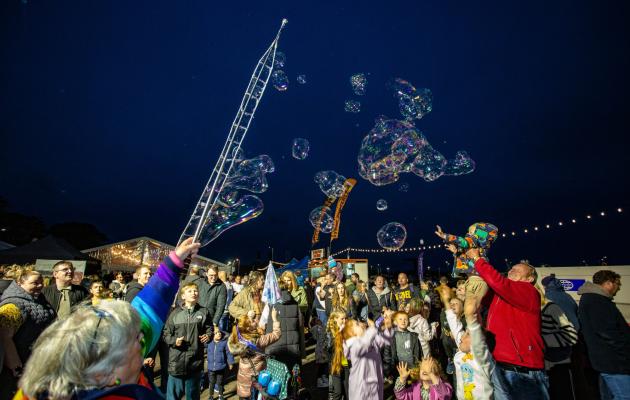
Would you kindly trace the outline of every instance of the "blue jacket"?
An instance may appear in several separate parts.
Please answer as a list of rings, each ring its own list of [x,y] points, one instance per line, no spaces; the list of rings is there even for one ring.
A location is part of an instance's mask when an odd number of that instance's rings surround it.
[[[228,335],[223,331],[221,340],[217,342],[212,339],[207,345],[208,371],[217,371],[225,369],[228,364],[231,365],[235,364],[234,358],[227,345]]]

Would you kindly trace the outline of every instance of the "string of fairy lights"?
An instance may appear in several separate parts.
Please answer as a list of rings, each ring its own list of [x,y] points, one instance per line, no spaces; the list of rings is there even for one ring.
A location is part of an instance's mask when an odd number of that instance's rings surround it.
[[[509,230],[500,234],[502,238],[515,237],[531,234],[535,232],[556,229],[560,227],[592,221],[597,218],[604,218],[611,215],[617,215],[622,214],[624,210],[621,208],[616,208],[613,212],[602,211],[591,214],[586,214],[581,218],[575,218],[563,219],[544,224],[523,227],[517,230]],[[441,248],[443,248],[443,243],[424,245],[421,240],[420,246],[412,247],[403,247],[396,249],[372,248],[360,248],[348,247],[331,254],[334,257],[344,253],[356,252],[357,253],[399,253],[423,251]]]

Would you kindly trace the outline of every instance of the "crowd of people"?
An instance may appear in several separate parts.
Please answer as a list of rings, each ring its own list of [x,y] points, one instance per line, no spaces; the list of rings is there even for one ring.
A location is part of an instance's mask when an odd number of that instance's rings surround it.
[[[257,389],[256,379],[272,358],[293,371],[302,367],[308,343],[313,344],[315,382],[312,387],[292,378],[284,393],[293,398],[305,397],[308,392],[326,392],[329,399],[364,400],[393,396],[403,400],[494,399],[622,399],[630,397],[630,328],[612,300],[621,286],[620,275],[606,269],[598,272],[580,288],[579,307],[553,275],[538,282],[537,269],[523,260],[503,275],[486,258],[481,245],[468,246],[438,229],[446,243],[457,256],[468,272],[457,279],[441,277],[438,283],[426,279],[414,286],[406,273],[399,273],[395,283],[378,274],[364,281],[355,273],[345,276],[337,270],[324,271],[316,278],[285,270],[278,276],[279,300],[273,305],[264,302],[265,275],[256,270],[245,276],[232,276],[214,266],[185,268],[183,260],[197,252],[199,245],[187,239],[163,261],[154,273],[149,267],[139,267],[130,281],[122,272],[84,280],[83,284],[73,284],[74,269],[70,261],[55,263],[49,284],[44,285],[44,277],[31,267],[15,266],[3,268],[0,283],[0,334],[2,369],[0,377],[0,398],[57,399],[138,398],[199,399],[205,383],[210,397],[224,398],[224,385],[235,375],[237,397],[248,400]],[[159,363],[160,379],[153,374]]]

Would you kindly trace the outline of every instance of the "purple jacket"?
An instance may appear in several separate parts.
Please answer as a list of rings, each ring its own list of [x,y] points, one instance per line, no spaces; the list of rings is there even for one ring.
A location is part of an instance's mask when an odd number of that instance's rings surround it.
[[[444,381],[440,381],[440,383],[436,385],[432,385],[429,391],[430,400],[451,400],[453,392],[451,385]],[[395,392],[396,399],[401,400],[422,400],[421,391],[422,383],[417,382],[412,385],[408,386],[401,390]]]
[[[374,399],[383,400],[383,380],[382,363],[380,353],[380,349],[387,345],[391,345],[393,334],[393,330],[387,330],[380,332],[375,327],[369,327],[361,337],[354,337],[347,340],[344,344],[344,354],[351,364],[349,379],[349,400],[357,400]]]

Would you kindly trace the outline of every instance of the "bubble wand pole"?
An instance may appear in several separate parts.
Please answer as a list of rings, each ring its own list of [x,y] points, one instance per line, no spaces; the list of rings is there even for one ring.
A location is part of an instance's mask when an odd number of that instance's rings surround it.
[[[179,243],[192,236],[194,241],[198,241],[204,226],[212,217],[212,212],[235,162],[243,140],[254,117],[255,112],[262,97],[272,73],[278,44],[282,30],[289,20],[283,19],[280,27],[273,41],[259,60],[252,74],[238,110],[230,129],[228,136],[210,177],[185,228],[180,237],[178,243]],[[210,241],[201,245],[208,244]]]

